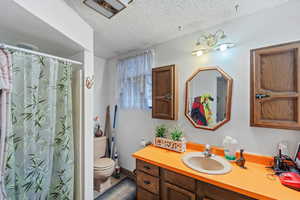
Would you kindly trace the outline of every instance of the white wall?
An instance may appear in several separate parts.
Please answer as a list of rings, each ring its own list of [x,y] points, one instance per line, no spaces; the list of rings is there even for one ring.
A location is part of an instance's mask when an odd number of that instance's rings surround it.
[[[98,57],[95,57],[94,68],[95,79],[94,96],[94,117],[99,116],[100,118],[101,128],[104,132],[105,115],[106,111],[106,107],[108,104],[109,91],[107,86],[107,81],[109,77],[105,76],[107,75],[106,70],[106,60]]]
[[[49,0],[45,1],[27,0],[15,0],[13,1],[46,23],[50,26],[63,34],[74,42],[82,47],[83,51],[84,75],[84,79],[93,76],[94,72],[94,32],[92,28],[71,8],[62,0]],[[84,126],[84,195],[84,199],[89,200],[93,199],[93,128],[93,95],[94,93],[93,88],[88,90],[85,86],[83,93],[84,99],[83,114]]]
[[[291,152],[295,151],[297,142],[300,142],[300,131],[274,129],[249,127],[249,92],[250,86],[249,82],[250,70],[250,49],[293,41],[300,39],[300,30],[299,26],[300,16],[300,2],[293,1],[277,8],[260,12],[253,15],[238,19],[229,23],[218,26],[208,31],[214,31],[219,28],[224,29],[225,33],[238,45],[226,52],[218,52],[205,55],[201,57],[192,57],[191,53],[199,33],[197,33],[173,40],[154,47],[156,58],[155,56],[156,67],[171,64],[176,64],[179,72],[179,120],[176,122],[171,122],[151,119],[151,113],[144,111],[130,111],[120,110],[119,115],[117,134],[117,141],[120,154],[120,160],[122,166],[131,170],[135,168],[135,161],[130,155],[140,148],[139,144],[142,138],[152,139],[155,125],[159,123],[178,124],[182,125],[188,140],[198,143],[208,143],[214,145],[221,145],[223,139],[226,134],[237,138],[241,145],[246,151],[269,155],[273,154],[277,145],[281,140],[285,140],[289,142],[289,148]],[[214,132],[194,128],[184,116],[184,86],[185,82],[194,71],[200,67],[211,66],[219,66],[233,78],[234,82],[232,108],[232,120]],[[114,59],[108,62],[108,67],[111,79],[109,85],[113,92],[116,64],[117,60]],[[114,100],[113,94],[110,98],[112,105]]]
[[[108,74],[106,66],[106,60],[102,58],[95,56],[94,57],[94,73],[95,79],[94,88],[94,92],[93,117],[98,116],[100,117],[100,121],[102,130],[104,129],[106,106],[110,104],[108,102],[110,94],[109,88],[107,83],[110,77],[106,76]],[[71,59],[77,60],[83,62],[83,52],[80,52],[71,57]]]

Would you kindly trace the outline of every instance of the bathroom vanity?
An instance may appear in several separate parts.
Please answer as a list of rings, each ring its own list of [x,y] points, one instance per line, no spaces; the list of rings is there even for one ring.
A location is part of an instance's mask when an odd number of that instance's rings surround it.
[[[149,146],[133,154],[136,159],[137,200],[154,200],[158,199],[165,200],[251,200],[255,199],[264,200],[291,200],[300,199],[300,192],[287,188],[281,185],[277,177],[271,175],[272,171],[266,168],[272,157],[263,156],[259,156],[248,154],[246,156],[247,163],[246,165],[247,169],[243,169],[232,163],[232,168],[231,172],[220,175],[207,174],[198,172],[188,167],[182,162],[182,158],[189,153],[203,151],[203,146],[200,146],[188,144],[187,152],[183,153],[179,153],[152,146]],[[221,149],[216,149],[212,152],[220,155]]]
[[[154,200],[158,199],[167,200],[229,200],[252,200],[253,198],[248,197],[235,192],[218,187],[175,172],[137,159],[137,200]]]

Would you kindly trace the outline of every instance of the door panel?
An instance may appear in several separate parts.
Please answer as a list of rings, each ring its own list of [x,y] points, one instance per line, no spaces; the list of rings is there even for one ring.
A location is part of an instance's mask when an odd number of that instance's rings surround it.
[[[271,120],[288,121],[297,123],[297,114],[296,116],[295,112],[297,109],[297,98],[274,98],[273,100],[269,100],[263,101],[260,103],[262,104],[261,109],[261,120]]]
[[[286,44],[259,49],[251,51],[251,125],[255,126],[289,129],[300,129],[300,85],[299,54],[300,42]]]
[[[155,72],[156,76],[155,79],[156,82],[154,83],[158,84],[159,87],[156,87],[156,95],[157,97],[161,97],[167,94],[173,92],[171,91],[172,87],[172,70],[169,70],[169,68],[164,69],[166,70],[161,70],[157,72]]]
[[[260,77],[261,85],[261,89],[266,91],[277,92],[297,92],[297,67],[296,60],[297,50],[295,49],[290,50],[268,54],[261,54],[260,65],[261,69],[259,69],[261,74],[261,79]]]

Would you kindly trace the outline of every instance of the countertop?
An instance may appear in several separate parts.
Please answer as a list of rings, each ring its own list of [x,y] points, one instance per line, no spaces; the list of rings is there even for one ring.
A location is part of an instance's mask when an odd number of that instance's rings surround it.
[[[181,161],[181,157],[187,153],[199,151],[197,148],[188,148],[185,153],[180,153],[164,149],[150,145],[140,150],[133,154],[133,157],[176,172],[196,179],[205,182],[233,191],[243,194],[250,197],[262,200],[300,200],[300,192],[286,187],[282,185],[277,177],[273,175],[273,171],[271,169],[267,169],[265,165],[253,162],[246,162],[247,169],[243,169],[239,167],[234,163],[232,163],[232,170],[230,173],[222,175],[211,175],[198,172],[189,168]]]

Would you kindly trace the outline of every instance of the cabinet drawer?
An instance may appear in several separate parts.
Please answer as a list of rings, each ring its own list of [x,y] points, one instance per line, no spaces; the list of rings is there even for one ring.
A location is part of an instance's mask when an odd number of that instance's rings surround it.
[[[181,188],[178,187],[172,184],[165,182],[162,186],[162,200],[196,200],[196,195],[194,192],[190,192]]]
[[[190,191],[193,192],[195,192],[196,187],[196,183],[195,179],[170,171],[165,169],[161,169],[161,176],[165,181],[180,187]]]
[[[137,164],[137,170],[139,170],[151,175],[158,177],[159,175],[159,167],[148,163],[140,160],[137,160],[136,166]]]
[[[210,184],[198,181],[197,184],[197,195],[205,199],[222,200],[256,200],[238,193],[221,188],[218,187]]]
[[[151,192],[155,194],[159,194],[159,178],[155,177],[152,176],[142,172],[138,170],[137,171],[137,185],[145,189],[146,190]]]
[[[159,196],[151,193],[141,188],[142,187],[137,187],[137,200],[159,200]]]

